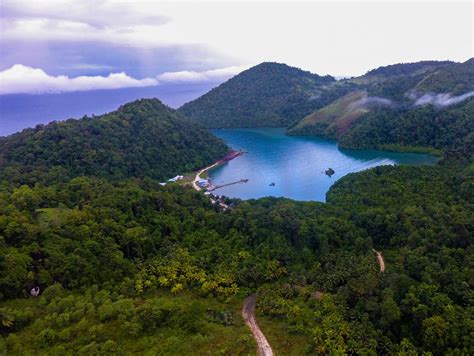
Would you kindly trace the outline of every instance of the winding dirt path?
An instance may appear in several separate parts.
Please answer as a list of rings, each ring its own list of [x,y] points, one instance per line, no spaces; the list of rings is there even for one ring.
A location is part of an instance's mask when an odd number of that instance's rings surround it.
[[[374,249],[371,250],[375,253],[379,266],[380,266],[380,271],[382,274],[385,270],[385,265],[384,260],[382,256],[381,252],[377,251]]]
[[[204,168],[197,172],[195,177],[192,183],[194,189],[198,191],[202,190],[201,189],[197,184],[197,182],[200,178],[200,175],[219,164],[219,162],[217,162],[209,166]]]
[[[254,293],[245,299],[242,310],[242,316],[244,320],[246,325],[250,328],[255,339],[257,344],[258,352],[259,356],[273,356],[273,352],[272,349],[263,333],[260,329],[256,321],[255,316],[256,294]]]

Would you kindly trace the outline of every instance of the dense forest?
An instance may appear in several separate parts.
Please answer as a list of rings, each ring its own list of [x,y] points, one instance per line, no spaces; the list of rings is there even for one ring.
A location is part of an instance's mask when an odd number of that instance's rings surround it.
[[[308,354],[345,353],[387,353],[415,351],[472,353],[473,314],[471,276],[474,271],[472,244],[474,212],[472,167],[450,165],[430,167],[381,167],[345,177],[330,190],[327,203],[307,203],[271,198],[236,203],[234,210],[221,212],[201,194],[187,187],[176,186],[162,187],[151,179],[111,182],[96,178],[78,177],[68,182],[50,185],[20,186],[3,183],[1,191],[0,248],[1,334],[0,347],[12,353],[101,353],[154,351],[164,353],[174,350],[210,349],[218,334],[227,336],[218,343],[224,352],[247,353],[254,348],[246,336],[238,312],[239,300],[252,291],[258,291],[258,310],[272,337],[301,340],[281,347],[303,348]],[[381,274],[371,248],[383,251],[387,270]],[[36,285],[46,289],[39,299],[26,298],[29,288]]]
[[[425,62],[388,66],[371,71],[362,77],[348,80],[366,88],[365,91],[354,91],[338,99],[287,127],[287,133],[291,135],[317,136],[330,139],[337,140],[342,148],[358,149],[369,148],[387,149],[398,151],[426,151],[438,154],[445,149],[460,145],[472,145],[472,132],[474,132],[473,105],[474,59],[461,63],[439,62]]]
[[[473,115],[474,111],[474,99],[468,99],[456,105],[440,109],[430,105],[411,107],[398,107],[386,106],[372,107],[359,104],[362,100],[367,100],[367,96],[357,92],[349,94],[327,106],[306,117],[297,124],[287,130],[288,134],[293,135],[316,136],[339,141],[339,147],[349,149],[382,149],[400,151],[431,152],[437,154],[447,149],[464,146],[468,147],[472,146],[474,127]]]
[[[474,224],[473,99],[441,111],[431,106],[392,110],[376,108],[364,114],[340,140],[349,146],[412,145],[443,149],[444,156],[436,166],[386,166],[348,175],[336,182],[327,193],[327,203],[294,201],[281,198],[228,201],[233,207],[225,210],[186,184],[159,185],[162,179],[207,165],[227,153],[226,145],[196,124],[155,100],[135,101],[103,116],[50,124],[0,139],[0,354],[88,355],[127,354],[254,354],[255,344],[241,317],[242,301],[252,293],[257,293],[257,319],[276,354],[314,355],[337,354],[402,354],[474,354],[473,248]],[[430,64],[409,69],[414,76],[451,64]],[[336,84],[331,78],[314,78],[309,73],[306,79]],[[38,298],[30,295],[32,287],[41,287]]]
[[[429,75],[416,86],[415,90],[422,92],[434,92],[438,93],[443,92],[449,92],[455,95],[460,95],[474,90],[474,58],[472,58],[463,63],[455,63],[451,65],[443,67]]]
[[[333,84],[337,83],[333,77],[328,76],[324,77],[279,63],[262,63],[243,72],[217,87],[201,97],[182,106],[179,111],[191,119],[196,121],[209,128],[256,127],[279,127],[286,126],[308,114],[316,108],[333,100],[341,93],[345,93],[347,89]],[[335,86],[334,93],[325,91],[326,86]]]
[[[371,70],[366,73],[364,77],[383,76],[383,77],[404,76],[410,76],[414,75],[421,74],[446,67],[455,63],[451,61],[419,61],[421,62],[407,63],[401,63],[378,67],[378,68]]]
[[[179,110],[183,114],[209,128],[264,127],[292,127],[307,116],[316,111],[342,99],[345,95],[357,92],[365,92],[371,97],[393,101],[396,106],[408,106],[424,94],[443,94],[460,95],[474,91],[474,59],[461,63],[446,61],[424,61],[413,63],[403,63],[376,68],[361,76],[337,80],[329,76],[323,77],[278,63],[262,63],[241,73],[199,98],[182,106]]]
[[[473,139],[474,127],[474,99],[471,99],[443,110],[437,109],[431,105],[421,106],[414,108],[397,110],[391,109],[379,109],[364,115],[362,119],[355,123],[351,129],[339,138],[340,146],[350,148],[377,148],[390,147],[390,145],[398,145],[402,147],[416,146],[443,149],[464,145],[468,141]]]
[[[164,105],[157,99],[147,99],[129,103],[121,107],[116,111],[97,117],[85,117],[79,120],[74,119],[38,126],[0,139],[0,177],[19,183],[49,182],[64,181],[77,176],[84,175],[115,179],[134,177],[149,177],[163,180],[207,165],[224,156],[229,151],[225,143],[194,123],[190,122],[177,112]]]

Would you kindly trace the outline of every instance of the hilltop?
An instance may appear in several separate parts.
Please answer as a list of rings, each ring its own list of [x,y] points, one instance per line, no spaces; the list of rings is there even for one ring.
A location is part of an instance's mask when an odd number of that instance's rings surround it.
[[[473,109],[471,97],[474,96],[474,59],[462,63],[427,61],[423,62],[392,65],[375,69],[360,77],[345,80],[339,85],[352,85],[359,89],[339,98],[288,127],[288,134],[295,135],[317,136],[338,140],[344,148],[380,148],[400,150],[426,150],[452,148],[460,142],[464,142],[468,134],[473,131],[472,122]]]
[[[454,95],[461,95],[469,92],[474,91],[474,58],[472,58],[467,61],[462,63],[453,63],[448,66],[444,66],[433,72],[428,75],[415,86],[414,90],[418,92],[425,92],[444,93],[448,92]]]
[[[9,180],[22,183],[41,181],[53,181],[59,178],[68,179],[83,175],[114,179],[137,177],[149,177],[157,179],[165,179],[186,171],[190,171],[204,166],[224,156],[228,149],[224,143],[196,124],[189,122],[176,111],[166,106],[156,99],[148,99],[135,101],[122,106],[116,111],[96,117],[84,117],[78,120],[73,119],[38,126],[0,139],[0,175]]]
[[[447,61],[426,61],[396,64],[373,69],[361,76],[337,81],[331,76],[322,77],[300,69],[277,63],[262,63],[243,72],[197,99],[182,106],[179,111],[190,119],[210,128],[265,127],[287,127],[290,134],[297,135],[315,135],[335,139],[346,132],[367,113],[377,107],[387,107],[390,102],[394,108],[408,108],[425,95],[462,95],[474,91],[474,78],[473,59],[462,63]],[[361,105],[360,93],[364,93],[366,102]]]
[[[189,118],[209,128],[240,127],[278,127],[285,126],[304,116],[320,105],[321,97],[325,87],[336,82],[332,76],[321,76],[283,64],[275,63],[262,63],[241,73],[215,88],[201,97],[182,106],[179,111]]]

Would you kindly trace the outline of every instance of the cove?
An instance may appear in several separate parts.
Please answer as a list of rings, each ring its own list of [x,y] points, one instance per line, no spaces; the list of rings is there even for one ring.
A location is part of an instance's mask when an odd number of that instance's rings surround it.
[[[382,165],[407,164],[416,165],[435,164],[438,158],[427,154],[403,153],[396,153],[372,150],[343,150],[338,148],[336,142],[310,137],[286,136],[284,128],[261,128],[257,129],[217,129],[211,131],[217,136],[224,140],[234,150],[242,149],[248,152],[210,171],[209,178],[217,185],[233,182],[242,179],[248,179],[248,183],[231,185],[215,190],[215,194],[244,199],[260,198],[268,196],[281,197],[304,201],[319,201],[324,202],[326,193],[337,180],[349,173],[356,172]],[[330,167],[334,169],[335,173],[331,178],[323,172]]]

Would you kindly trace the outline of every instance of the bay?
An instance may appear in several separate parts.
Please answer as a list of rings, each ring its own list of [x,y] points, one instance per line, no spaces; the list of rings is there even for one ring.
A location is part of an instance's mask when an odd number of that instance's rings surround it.
[[[257,129],[223,129],[211,130],[214,134],[222,139],[231,147],[237,150],[242,149],[248,152],[231,161],[214,169],[209,172],[209,177],[216,186],[237,181],[241,179],[248,179],[248,182],[231,185],[215,190],[215,194],[244,199],[260,198],[268,196],[283,197],[304,201],[325,201],[325,196],[330,187],[340,178],[350,173],[360,171],[382,165],[407,164],[413,165],[432,164],[437,163],[437,158],[427,154],[405,153],[399,153],[371,150],[343,150],[338,148],[336,142],[317,138],[307,137],[286,136],[284,128],[261,128]],[[335,172],[331,177],[327,176],[324,171],[331,167]]]

